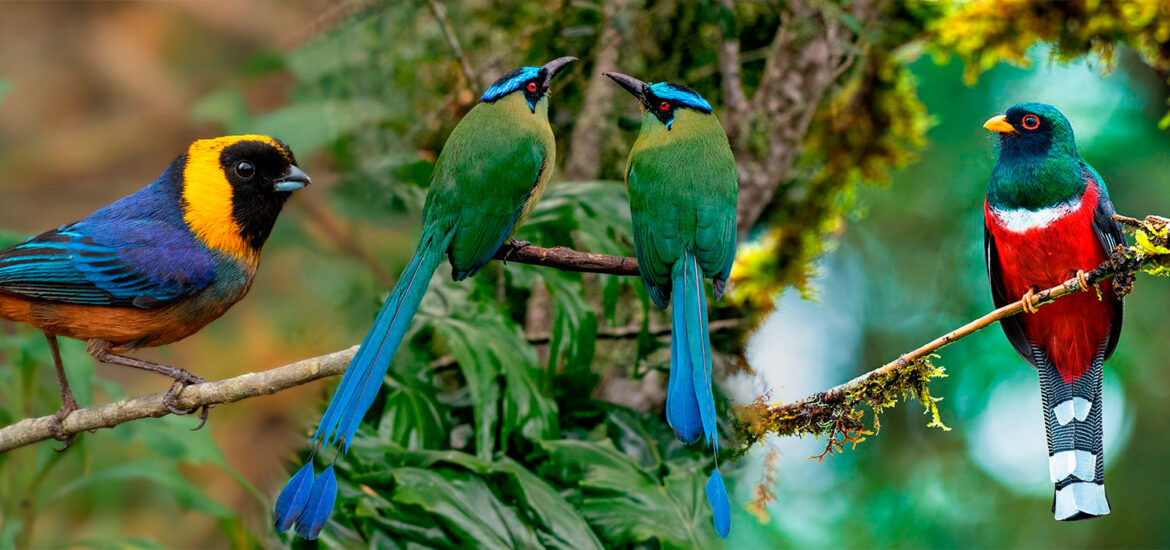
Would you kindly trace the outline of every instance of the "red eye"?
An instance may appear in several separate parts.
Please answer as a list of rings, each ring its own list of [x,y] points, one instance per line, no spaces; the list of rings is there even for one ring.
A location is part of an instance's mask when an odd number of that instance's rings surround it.
[[[537,84],[534,82],[529,82],[527,85],[527,89],[532,92],[538,91],[537,90]]]
[[[670,110],[670,104],[664,101],[660,103],[659,108],[659,109],[663,111],[667,111]]]
[[[1022,122],[1023,127],[1028,130],[1036,130],[1040,125],[1040,119],[1036,115],[1032,114],[1028,114],[1023,117]]]

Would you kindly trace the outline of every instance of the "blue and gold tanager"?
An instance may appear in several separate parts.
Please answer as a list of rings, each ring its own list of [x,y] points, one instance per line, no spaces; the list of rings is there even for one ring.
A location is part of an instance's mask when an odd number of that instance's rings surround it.
[[[175,379],[163,402],[176,414],[192,413],[175,408],[174,399],[184,386],[205,381],[187,370],[128,357],[122,354],[140,348],[169,344],[193,334],[222,315],[248,292],[259,263],[261,250],[291,192],[311,183],[286,145],[268,136],[242,135],[195,141],[149,186],[99,210],[84,219],[44,233],[0,252],[0,317],[34,326],[46,334],[58,376],[63,403],[53,418],[52,429],[57,435],[61,421],[77,407],[61,364],[57,338],[61,336],[87,341],[87,350],[96,360],[155,372]],[[209,407],[202,408],[200,428],[206,420]]]
[[[737,249],[736,214],[738,184],[736,166],[726,135],[710,104],[695,91],[683,85],[666,82],[650,84],[620,73],[605,73],[640,101],[643,112],[641,128],[627,163],[626,178],[633,223],[635,250],[641,275],[654,303],[660,308],[672,307],[671,358],[666,408],[667,420],[679,439],[689,444],[702,438],[717,452],[718,439],[712,383],[712,363],[704,280],[710,277],[717,300],[722,295]],[[730,528],[730,503],[723,481],[717,467],[705,486],[717,534],[726,538]]]
[[[347,370],[314,435],[313,445],[343,443],[346,450],[381,387],[387,370],[410,325],[435,270],[445,257],[450,261],[454,280],[469,278],[489,262],[538,201],[555,165],[555,140],[548,118],[548,91],[551,80],[575,57],[562,57],[539,67],[521,67],[504,75],[482,94],[480,101],[453,130],[437,160],[423,211],[422,235],[413,259],[405,268]],[[330,515],[337,489],[332,465],[315,476],[312,459],[284,487],[276,503],[275,524],[281,532],[296,524],[296,533],[303,538],[316,538]]]

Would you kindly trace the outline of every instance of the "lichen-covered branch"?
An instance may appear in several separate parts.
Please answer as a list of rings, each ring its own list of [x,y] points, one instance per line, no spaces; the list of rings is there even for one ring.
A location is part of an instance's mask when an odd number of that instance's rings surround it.
[[[838,451],[847,443],[855,444],[876,432],[880,425],[877,417],[883,410],[909,398],[917,399],[932,416],[928,426],[949,429],[941,421],[937,404],[939,398],[931,396],[929,383],[932,379],[945,376],[944,368],[934,365],[935,352],[958,340],[1023,311],[1023,301],[1018,301],[999,308],[927,343],[874,370],[843,384],[788,404],[767,404],[760,401],[737,409],[736,416],[739,435],[745,449],[770,434],[784,436],[827,435],[826,451],[820,458]],[[1134,228],[1135,246],[1115,248],[1108,260],[1085,274],[1092,284],[1111,277],[1113,290],[1119,297],[1128,294],[1138,271],[1159,275],[1170,275],[1170,220],[1155,216],[1141,220],[1115,215],[1118,221]],[[1043,305],[1082,289],[1076,277],[1037,293],[1035,303]],[[872,428],[862,419],[867,407],[874,416]]]

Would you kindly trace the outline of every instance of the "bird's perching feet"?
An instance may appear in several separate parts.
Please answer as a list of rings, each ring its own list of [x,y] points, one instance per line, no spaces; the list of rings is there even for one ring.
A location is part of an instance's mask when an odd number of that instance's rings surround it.
[[[1082,291],[1088,292],[1091,288],[1086,272],[1083,270],[1078,270],[1076,273],[1076,278]]]
[[[1034,288],[1030,288],[1020,299],[1022,303],[1023,311],[1030,314],[1034,314],[1038,312],[1038,303],[1039,301],[1036,295]]]
[[[184,369],[160,364],[116,354],[109,351],[112,346],[110,342],[99,340],[90,340],[87,346],[87,351],[97,360],[104,363],[121,365],[156,373],[172,378],[174,382],[171,387],[164,395],[163,404],[172,414],[179,415],[193,414],[197,409],[186,410],[178,407],[177,398],[185,387],[206,382],[206,380]],[[210,410],[216,404],[208,404],[198,407],[200,413],[199,417],[200,422],[192,431],[199,430],[206,424]]]
[[[531,242],[520,240],[514,240],[509,243],[509,248],[508,252],[504,255],[504,261],[506,262],[510,260],[513,254],[522,249],[532,246]]]
[[[59,410],[49,419],[49,432],[53,438],[63,443],[62,447],[55,450],[62,453],[70,446],[74,438],[74,434],[64,434],[61,429],[61,422],[72,412],[79,409],[79,405],[73,395],[64,370],[56,336],[46,333],[45,336],[48,341],[58,380],[62,399],[62,404]]]

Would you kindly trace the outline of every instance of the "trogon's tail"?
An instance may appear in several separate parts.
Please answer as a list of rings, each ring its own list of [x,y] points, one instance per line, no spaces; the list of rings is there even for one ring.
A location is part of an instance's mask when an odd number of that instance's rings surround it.
[[[668,422],[679,438],[688,444],[697,441],[701,434],[717,455],[718,440],[712,382],[712,359],[708,329],[707,309],[703,273],[695,257],[689,250],[672,267],[672,309],[671,360],[666,409]],[[714,528],[721,537],[727,537],[730,527],[730,501],[717,466],[706,485],[706,494],[713,513]]]
[[[364,416],[378,394],[389,366],[410,325],[434,272],[443,258],[450,244],[453,233],[435,228],[426,229],[413,258],[401,275],[347,370],[327,409],[313,438],[314,443],[333,444],[343,441],[346,451]],[[283,488],[277,507],[276,525],[285,530],[294,523],[298,524],[298,533],[304,538],[314,538],[327,518],[332,501],[325,490],[319,491],[313,479],[311,462]],[[317,528],[307,537],[299,525],[309,521]],[[328,470],[315,479],[332,478],[332,469]],[[313,519],[300,515],[302,510],[314,511]],[[328,507],[316,500],[329,501]]]
[[[1050,477],[1055,486],[1053,509],[1055,519],[1065,521],[1088,519],[1108,514],[1110,510],[1104,487],[1104,463],[1101,395],[1102,391],[1104,348],[1103,346],[1090,368],[1074,381],[1067,383],[1043,351],[1035,347],[1033,354],[1038,369],[1042,392],[1049,452]]]

